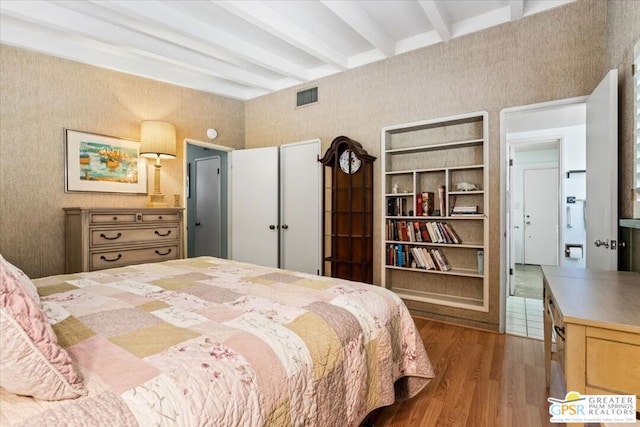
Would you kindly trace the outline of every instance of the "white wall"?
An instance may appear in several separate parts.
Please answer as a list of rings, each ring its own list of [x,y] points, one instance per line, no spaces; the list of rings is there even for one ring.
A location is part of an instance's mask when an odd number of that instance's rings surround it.
[[[583,257],[579,259],[566,258],[561,252],[560,266],[585,267],[586,245],[586,231],[584,217],[584,202],[579,201],[574,204],[566,204],[566,198],[573,195],[578,200],[586,198],[586,183],[584,174],[572,174],[568,179],[566,173],[570,170],[582,170],[586,168],[585,134],[586,130],[585,125],[576,125],[572,126],[512,133],[507,134],[507,141],[531,139],[560,139],[561,143],[560,152],[561,164],[560,223],[560,247],[564,250],[565,244],[583,244]],[[567,223],[567,207],[570,207],[571,219],[571,228]],[[522,258],[518,258],[518,252],[516,249],[516,261]],[[529,161],[536,160],[536,157],[530,157]],[[514,224],[518,216],[514,214]],[[545,158],[537,158],[541,161]]]

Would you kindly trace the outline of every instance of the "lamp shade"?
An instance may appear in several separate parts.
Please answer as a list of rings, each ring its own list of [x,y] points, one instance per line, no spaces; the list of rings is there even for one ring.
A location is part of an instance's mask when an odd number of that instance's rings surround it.
[[[144,157],[168,159],[176,157],[176,126],[170,123],[159,121],[141,121],[140,138],[140,155]]]

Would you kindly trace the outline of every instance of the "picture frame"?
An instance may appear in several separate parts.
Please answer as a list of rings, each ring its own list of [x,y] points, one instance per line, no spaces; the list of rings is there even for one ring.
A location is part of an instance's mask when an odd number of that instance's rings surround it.
[[[98,192],[117,193],[134,195],[141,194],[147,194],[147,161],[140,156],[140,145],[138,141],[74,130],[65,128],[64,140],[65,152],[65,192]]]

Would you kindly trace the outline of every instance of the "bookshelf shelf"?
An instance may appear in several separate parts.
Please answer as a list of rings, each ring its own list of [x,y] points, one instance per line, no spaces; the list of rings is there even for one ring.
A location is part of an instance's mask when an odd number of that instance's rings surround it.
[[[484,273],[487,269],[488,218],[485,213],[488,206],[488,193],[484,191],[488,182],[488,153],[486,139],[488,135],[488,115],[485,111],[425,121],[389,126],[382,129],[381,144],[383,179],[381,194],[383,214],[381,228],[382,236],[381,283],[402,297],[415,303],[421,311],[434,311],[433,305],[488,312],[488,279]],[[432,234],[424,236],[421,230],[425,224],[435,228],[436,240]],[[474,189],[462,192],[463,183],[472,184]],[[450,229],[458,236],[459,242],[447,235]],[[454,213],[454,209],[467,210],[471,213]],[[425,259],[425,255],[435,262],[435,268]]]

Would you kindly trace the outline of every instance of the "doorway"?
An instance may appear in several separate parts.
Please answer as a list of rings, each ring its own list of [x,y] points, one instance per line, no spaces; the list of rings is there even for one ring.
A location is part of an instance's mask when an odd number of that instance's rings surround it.
[[[507,283],[501,329],[508,333],[543,340],[542,265],[559,266],[566,265],[564,249],[567,239],[566,196],[570,196],[571,200],[584,198],[584,190],[569,186],[563,172],[585,168],[585,148],[586,110],[582,98],[570,102],[563,102],[553,105],[523,107],[502,113],[503,137],[506,193],[503,212],[506,218],[505,237],[505,275]],[[572,245],[584,245],[585,228],[581,223],[581,236],[576,234],[577,226],[570,237]]]
[[[222,242],[221,217],[220,181],[221,161],[220,156],[210,156],[212,157],[196,158],[192,164],[195,178],[191,184],[194,188],[190,191],[195,194],[194,202],[195,206],[194,253],[193,257],[208,256],[221,257]]]
[[[228,259],[228,152],[233,149],[209,143],[185,138],[185,164],[184,171],[186,219],[186,251],[187,257],[192,257],[208,255]]]

